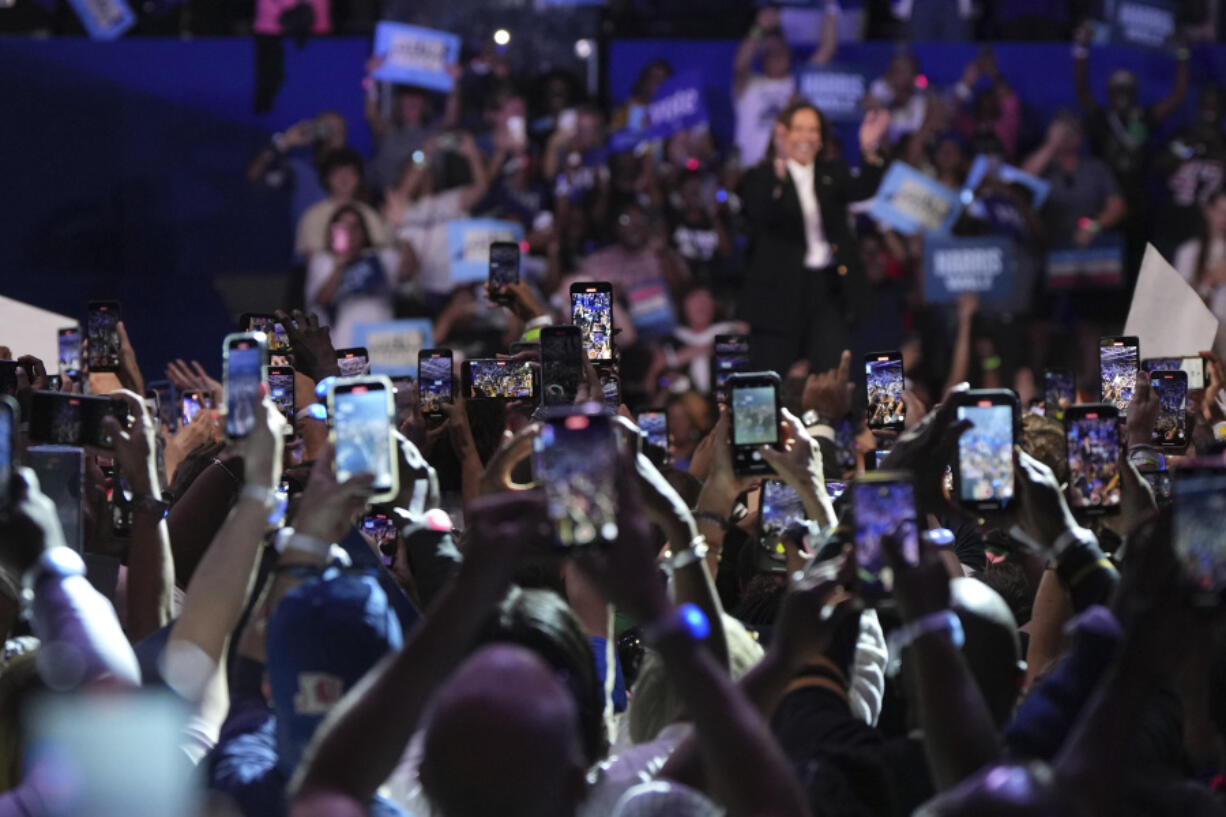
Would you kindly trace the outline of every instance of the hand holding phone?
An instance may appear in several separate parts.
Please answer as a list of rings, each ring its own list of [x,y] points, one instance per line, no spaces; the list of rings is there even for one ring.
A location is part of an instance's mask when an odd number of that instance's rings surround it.
[[[267,377],[268,354],[267,337],[261,333],[232,334],[225,338],[223,349],[223,380],[226,434],[233,439],[240,439],[247,436],[252,430],[256,421],[256,404],[262,399],[261,388]]]
[[[493,303],[504,304],[509,303],[509,299],[504,288],[518,283],[520,279],[520,250],[517,242],[491,242],[489,249],[489,263],[488,272],[489,298]]]
[[[727,393],[726,389],[727,379],[733,374],[750,370],[749,345],[749,336],[741,334],[715,335],[711,379],[713,393],[717,403],[727,404]]]
[[[1014,394],[1007,390],[974,390],[950,398],[958,400],[956,419],[974,424],[959,437],[956,477],[958,501],[965,507],[981,511],[1004,509],[1014,497],[1013,446],[1020,437],[1020,408]]]
[[[919,562],[918,526],[913,477],[908,471],[879,471],[860,475],[852,485],[852,507],[857,567],[862,597],[870,604],[882,604],[894,590],[894,574],[889,565],[883,542],[887,536],[898,541],[905,561],[913,565]]]
[[[337,482],[344,482],[357,475],[370,473],[373,477],[371,502],[381,502],[393,500],[399,492],[398,471],[392,421],[394,414],[393,390],[389,379],[382,376],[359,377],[335,380],[328,394],[328,416],[334,453],[333,466]]]
[[[580,329],[573,325],[555,325],[541,328],[540,335],[541,375],[544,406],[574,405],[584,378],[584,352]]]
[[[1181,449],[1186,446],[1188,433],[1187,424],[1187,399],[1189,387],[1187,374],[1183,370],[1171,371],[1158,370],[1150,374],[1150,383],[1156,394],[1158,405],[1158,411],[1153,430],[1153,444],[1166,448]]]
[[[905,388],[902,357],[899,351],[888,351],[865,355],[867,422],[869,429],[903,429],[905,420],[906,409],[902,394]]]
[[[1139,340],[1134,335],[1120,337],[1105,337],[1100,340],[1100,378],[1101,402],[1115,407],[1119,417],[1125,418],[1136,387],[1137,375],[1140,369]]]
[[[89,371],[94,372],[115,372],[119,371],[121,345],[118,332],[118,324],[121,318],[120,306],[117,301],[91,301],[87,308],[87,335],[89,347]]]
[[[451,349],[421,349],[418,355],[418,387],[420,408],[423,415],[429,417],[442,417],[444,405],[452,402],[454,393],[453,374],[453,357]]]
[[[535,480],[544,486],[549,518],[553,522],[559,544],[566,548],[612,544],[618,537],[617,512],[618,508],[617,471],[620,455],[620,444],[615,427],[607,415],[580,408],[553,410],[533,442]]]
[[[1066,412],[1066,446],[1069,468],[1068,492],[1070,507],[1088,514],[1102,514],[1118,512],[1122,496],[1119,470],[1120,442],[1118,420],[1119,414],[1114,405],[1102,404],[1075,405]]]
[[[464,361],[461,372],[466,399],[526,400],[531,401],[536,399],[535,378],[531,362],[500,359],[473,359]]]
[[[731,406],[732,432],[732,445],[734,472],[739,475],[748,475],[773,473],[773,469],[760,452],[761,446],[780,447],[782,438],[779,420],[779,376],[773,372],[734,374],[728,381]]]
[[[577,282],[570,287],[572,323],[580,329],[585,350],[592,363],[610,363],[614,361],[613,342],[614,334],[612,300],[612,285],[608,282]]]
[[[358,377],[370,374],[369,356],[366,347],[351,347],[336,350],[336,362],[341,377]]]

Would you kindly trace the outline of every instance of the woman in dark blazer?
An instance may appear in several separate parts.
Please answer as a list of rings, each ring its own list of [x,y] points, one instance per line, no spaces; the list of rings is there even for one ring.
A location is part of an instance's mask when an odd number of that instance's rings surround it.
[[[738,188],[750,232],[748,272],[737,313],[751,325],[750,355],[755,369],[769,369],[784,373],[799,359],[807,359],[815,373],[837,367],[842,350],[851,346],[852,325],[869,309],[870,292],[848,216],[848,204],[873,197],[885,170],[879,147],[890,121],[887,110],[868,111],[858,133],[864,162],[857,175],[840,159],[824,159],[825,122],[818,108],[806,102],[796,102],[783,111],[778,120],[775,153],[745,173]]]

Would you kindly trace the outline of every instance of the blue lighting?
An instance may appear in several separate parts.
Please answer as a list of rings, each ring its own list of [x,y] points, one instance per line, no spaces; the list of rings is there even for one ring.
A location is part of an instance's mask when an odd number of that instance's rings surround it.
[[[307,412],[310,417],[321,422],[326,422],[327,418],[327,408],[322,404],[317,403],[309,406]]]
[[[334,376],[329,376],[318,382],[315,388],[315,394],[318,399],[326,399],[326,397],[336,379]]]
[[[682,620],[694,639],[700,641],[704,640],[710,635],[711,629],[710,624],[705,614],[698,607],[691,603],[685,603],[679,608]]]

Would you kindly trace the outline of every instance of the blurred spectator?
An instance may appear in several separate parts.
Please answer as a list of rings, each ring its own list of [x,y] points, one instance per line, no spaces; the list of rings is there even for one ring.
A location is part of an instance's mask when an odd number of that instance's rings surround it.
[[[392,85],[390,90],[391,104],[391,116],[385,116],[381,106],[381,101],[375,82],[368,76],[365,115],[374,140],[374,155],[370,163],[370,183],[373,188],[380,191],[394,184],[403,165],[432,136],[455,127],[459,118],[460,84],[459,71],[452,66],[453,84],[451,92],[447,95],[443,114],[436,119],[432,117],[433,95],[425,89],[406,85]]]
[[[295,243],[295,253],[306,259],[326,248],[327,227],[336,211],[342,206],[351,205],[360,213],[372,246],[383,247],[389,243],[387,230],[379,214],[363,200],[363,161],[355,150],[344,148],[330,153],[322,160],[319,176],[328,196],[305,211],[298,222]]]
[[[1195,288],[1220,322],[1226,323],[1226,190],[1219,189],[1210,195],[1204,207],[1203,216],[1203,225],[1200,236],[1180,245],[1174,256],[1174,266],[1187,282]],[[1223,329],[1219,327],[1217,346],[1219,350],[1226,349],[1223,339]]]
[[[331,152],[347,147],[348,127],[342,114],[325,110],[312,119],[299,121],[282,133],[274,134],[268,145],[257,154],[248,167],[247,174],[249,181],[275,189],[290,188],[292,197],[291,214],[294,225],[308,208],[328,196],[320,178],[323,161]],[[297,148],[310,147],[311,153],[309,161],[296,154]]]
[[[741,166],[748,167],[758,162],[766,152],[776,117],[790,101],[797,88],[792,68],[790,47],[779,28],[779,13],[777,7],[767,6],[759,10],[753,26],[738,48],[734,61],[732,93],[736,115],[735,144],[739,151]],[[761,73],[754,71],[754,62],[760,58]]]
[[[1215,192],[1221,189],[1226,178],[1226,138],[1223,133],[1223,117],[1226,113],[1226,92],[1218,85],[1208,84],[1201,90],[1192,122],[1177,131],[1157,160],[1158,171],[1165,177],[1165,193],[1168,198],[1160,209],[1161,216],[1158,220],[1157,237],[1161,249],[1169,253],[1183,241],[1194,236],[1198,229],[1201,209]]]
[[[740,321],[720,319],[718,304],[709,287],[700,283],[693,286],[684,293],[680,301],[682,324],[672,334],[671,343],[665,346],[664,368],[684,373],[693,388],[703,393],[709,393],[712,387],[711,370],[715,336],[723,334],[739,334],[748,332],[748,325]]]
[[[1126,205],[1117,182],[1107,165],[1100,160],[1083,154],[1084,136],[1080,122],[1068,114],[1056,119],[1049,128],[1045,142],[1023,163],[1023,170],[1047,180],[1051,185],[1051,191],[1044,208],[1048,239],[1055,246],[1089,246],[1100,233],[1117,228],[1126,214]]]
[[[1062,41],[1068,39],[1071,2],[1067,0],[996,0],[986,6],[994,15],[998,40],[1010,40]]]
[[[615,111],[610,121],[610,128],[615,131],[625,128],[640,130],[650,124],[647,109],[660,85],[672,76],[673,72],[671,65],[664,59],[650,60],[641,70],[631,88],[631,94],[628,100]]]
[[[615,214],[614,243],[589,255],[581,264],[579,279],[589,281],[607,281],[613,283],[616,297],[623,298],[628,290],[643,284],[664,281],[672,293],[679,293],[689,277],[684,262],[660,240],[653,237],[648,213],[637,202],[629,201]]]
[[[691,277],[696,281],[708,284],[724,275],[723,267],[729,263],[733,248],[730,226],[727,222],[727,207],[728,191],[716,188],[716,180],[697,172],[687,172],[682,177],[676,192],[670,196],[670,239],[673,247],[687,263]]]
[[[963,108],[956,120],[957,129],[970,141],[971,153],[1002,156],[1009,161],[1015,160],[1021,120],[1021,105],[1018,97],[1001,73],[994,53],[985,47],[975,59],[967,65],[962,77],[954,89],[954,96]],[[983,78],[989,80],[985,87],[976,90]]]
[[[918,59],[911,52],[902,52],[893,57],[884,76],[878,78],[870,85],[866,102],[870,106],[882,106],[890,112],[889,136],[891,141],[896,142],[903,136],[918,130],[925,121],[928,106],[927,79],[920,76]]]
[[[916,42],[961,41],[970,38],[973,7],[972,0],[893,0],[893,12],[898,18],[908,22],[907,30],[909,39]]]

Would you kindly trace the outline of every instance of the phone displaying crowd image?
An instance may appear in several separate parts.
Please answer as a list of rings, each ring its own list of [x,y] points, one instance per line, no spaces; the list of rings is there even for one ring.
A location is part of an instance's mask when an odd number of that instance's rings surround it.
[[[865,357],[867,424],[872,429],[902,429],[905,421],[905,406],[902,395],[905,388],[902,357],[899,351],[869,353]]]
[[[287,422],[286,436],[292,436],[294,432],[294,424],[296,397],[294,368],[287,366],[269,366],[268,371],[268,377],[269,395]]]
[[[179,398],[180,411],[179,416],[179,422],[182,427],[190,424],[202,408],[214,409],[212,396],[207,392],[197,391],[183,392]]]
[[[127,424],[128,412],[127,405],[122,399],[103,396],[86,396],[45,391],[34,392],[31,401],[31,415],[29,419],[29,434],[32,442],[39,444],[111,448],[112,442],[103,425],[103,419],[108,416],[115,417],[123,427]]]
[[[9,504],[12,477],[16,464],[17,438],[17,429],[19,424],[18,408],[15,399],[7,396],[0,396],[0,509]]]
[[[91,301],[87,308],[87,336],[89,347],[89,371],[94,372],[111,372],[118,371],[120,360],[120,343],[118,333],[118,324],[121,318],[120,306],[117,301]]]
[[[384,376],[337,379],[329,392],[327,410],[334,453],[334,470],[338,481],[343,482],[358,474],[370,474],[374,476],[372,503],[394,499],[398,491],[398,471],[392,434],[393,399],[391,382]]]
[[[1175,472],[1172,489],[1174,551],[1193,603],[1199,606],[1216,606],[1222,604],[1226,587],[1226,527],[1221,523],[1226,511],[1226,470],[1216,465],[1194,465],[1180,468]]]
[[[52,445],[31,446],[26,452],[26,464],[37,474],[41,492],[55,504],[67,545],[78,552],[82,552],[84,522],[82,501],[84,496],[85,474],[85,464],[84,451],[79,447]]]
[[[669,449],[669,440],[668,417],[667,413],[662,411],[639,412],[636,416],[636,423],[645,435],[645,444],[666,453]]]
[[[266,336],[261,333],[232,334],[225,338],[223,346],[223,380],[226,435],[233,439],[245,438],[254,428],[256,407],[261,398],[260,389],[265,380],[268,357]]]
[[[959,421],[968,421],[974,424],[959,437],[957,480],[959,502],[965,507],[982,511],[1003,509],[1012,499],[1014,494],[1013,448],[1016,432],[1020,425],[1020,409],[1013,393],[1005,390],[980,390],[965,393],[960,399],[956,415]]]
[[[1172,499],[1172,479],[1170,471],[1149,471],[1141,472],[1141,475],[1150,486],[1160,507],[1164,507],[1170,504]]]
[[[336,361],[341,377],[358,377],[370,374],[369,357],[366,347],[351,347],[336,350]]]
[[[534,375],[530,362],[499,359],[474,359],[465,361],[462,365],[462,375],[466,396],[469,399],[535,400]]]
[[[1186,373],[1182,371],[1156,371],[1151,374],[1151,384],[1158,398],[1159,409],[1154,428],[1153,439],[1154,444],[1167,448],[1182,449],[1187,443],[1187,406],[1188,382]]]
[[[506,303],[509,298],[502,293],[502,288],[519,283],[520,251],[518,243],[514,242],[491,242],[489,249],[489,256],[488,277],[490,300],[496,303]]]
[[[430,417],[438,417],[443,415],[443,405],[451,402],[453,398],[453,357],[450,349],[422,349],[418,355],[418,384],[420,408],[423,415]]]
[[[1157,371],[1183,371],[1187,376],[1187,388],[1194,391],[1204,389],[1207,380],[1206,373],[1206,363],[1203,358],[1196,356],[1174,358],[1147,358],[1142,360],[1142,368],[1150,375]]]
[[[781,480],[769,479],[763,481],[762,486],[760,513],[760,541],[763,547],[773,551],[781,545],[783,533],[791,524],[805,520],[806,516],[802,498],[796,490]]]
[[[570,290],[572,323],[580,329],[584,347],[589,359],[594,362],[609,363],[613,362],[613,336],[612,285],[607,282],[573,283]]]
[[[1138,339],[1134,336],[1101,338],[1100,343],[1100,390],[1102,403],[1113,405],[1119,413],[1119,417],[1126,417],[1127,408],[1134,394],[1140,361]]]
[[[722,404],[727,404],[727,379],[733,374],[750,370],[749,341],[748,335],[738,334],[715,335],[714,342],[714,353],[712,360],[711,382],[715,399]]]
[[[1065,411],[1076,402],[1075,383],[1074,375],[1070,370],[1062,369],[1046,369],[1044,373],[1044,415],[1057,420],[1063,420]]]
[[[555,325],[541,328],[540,336],[541,375],[544,406],[571,405],[576,401],[580,385],[583,381],[583,346],[579,327],[572,325]]]
[[[918,529],[914,490],[911,473],[906,472],[880,471],[859,476],[851,486],[855,544],[858,575],[862,595],[868,603],[879,603],[892,593],[894,582],[893,572],[888,566],[882,543],[885,536],[899,537],[903,557],[908,563],[917,564],[919,559]]]
[[[543,484],[548,514],[554,526],[557,542],[564,547],[581,547],[613,543],[618,538],[616,479],[619,455],[619,445],[615,428],[607,415],[569,409],[553,409],[533,442],[535,482]]]
[[[366,535],[371,538],[378,549],[385,565],[391,567],[395,559],[398,542],[398,533],[394,519],[383,513],[372,513],[363,517],[361,528]]]
[[[1114,405],[1102,404],[1072,406],[1066,413],[1065,419],[1067,456],[1069,467],[1068,497],[1070,506],[1075,510],[1094,515],[1118,512],[1121,496],[1119,465],[1120,445],[1117,410]]]
[[[247,333],[261,332],[266,336],[270,357],[287,357],[292,351],[290,340],[284,327],[272,314],[262,313],[244,313],[240,321],[240,330]]]
[[[58,369],[61,375],[74,376],[78,375],[82,368],[82,357],[81,334],[79,326],[58,329],[57,339],[58,347]]]
[[[760,452],[763,445],[778,447],[780,443],[778,394],[780,379],[774,372],[734,374],[728,381],[731,408],[733,465],[735,473],[745,475],[773,473],[773,469]]]

